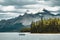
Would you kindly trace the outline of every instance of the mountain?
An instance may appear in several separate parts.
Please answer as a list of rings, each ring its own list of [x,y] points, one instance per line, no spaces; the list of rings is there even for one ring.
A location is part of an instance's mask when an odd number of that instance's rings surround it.
[[[35,22],[42,19],[40,18],[43,17],[45,19],[51,18],[56,15],[51,14],[50,11],[49,11],[45,9],[42,10],[45,12],[40,12],[33,14],[32,13],[30,14],[25,13],[22,17],[22,15],[19,15],[18,17],[7,20],[1,20],[0,23],[0,32],[7,32],[18,31],[25,27],[30,27],[30,25],[33,20]]]
[[[9,21],[5,21],[3,19],[0,23],[0,32],[13,32],[11,31],[15,32],[18,31],[22,28],[25,26],[21,24],[23,23],[17,23],[13,24],[13,23]]]

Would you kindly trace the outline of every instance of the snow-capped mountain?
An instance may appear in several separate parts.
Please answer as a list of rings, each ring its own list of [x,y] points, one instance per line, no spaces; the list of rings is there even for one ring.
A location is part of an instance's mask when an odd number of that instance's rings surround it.
[[[44,20],[45,19],[57,17],[59,18],[60,16],[60,14],[58,15],[59,14],[55,15],[53,14],[49,11],[45,9],[43,9],[43,12],[39,12],[34,14],[29,14],[25,13],[23,16],[21,15],[15,18],[7,20],[1,20],[0,23],[0,32],[15,31],[19,31],[19,30],[24,27],[28,27],[29,25],[29,28],[32,21],[34,22],[42,19],[41,18],[42,16]]]

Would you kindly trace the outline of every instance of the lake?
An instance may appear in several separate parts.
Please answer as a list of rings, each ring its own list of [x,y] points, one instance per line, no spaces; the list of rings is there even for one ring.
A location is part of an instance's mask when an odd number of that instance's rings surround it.
[[[60,40],[60,34],[36,34],[24,33],[0,33],[0,40]]]

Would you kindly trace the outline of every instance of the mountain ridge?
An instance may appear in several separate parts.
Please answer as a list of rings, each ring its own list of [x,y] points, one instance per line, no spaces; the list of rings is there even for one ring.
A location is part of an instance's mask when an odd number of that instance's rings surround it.
[[[33,20],[33,22],[35,22],[42,19],[40,18],[43,17],[45,19],[52,18],[53,16],[57,16],[53,14],[50,13],[52,12],[47,11],[49,10],[43,9],[44,12],[39,12],[35,14],[29,14],[25,13],[22,17],[22,15],[19,15],[18,17],[11,19],[5,20],[1,20],[0,23],[0,32],[3,31],[3,32],[6,31],[13,31],[11,30],[16,31],[18,31],[24,27],[30,27],[30,26]],[[60,15],[57,15],[58,16],[60,17]],[[41,15],[40,16],[40,14],[41,14]]]

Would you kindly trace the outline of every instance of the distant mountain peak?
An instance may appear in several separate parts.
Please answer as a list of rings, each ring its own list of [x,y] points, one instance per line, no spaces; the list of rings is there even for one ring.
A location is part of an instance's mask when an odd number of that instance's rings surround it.
[[[48,10],[44,8],[43,11],[47,13],[50,13],[50,11],[48,11]]]

